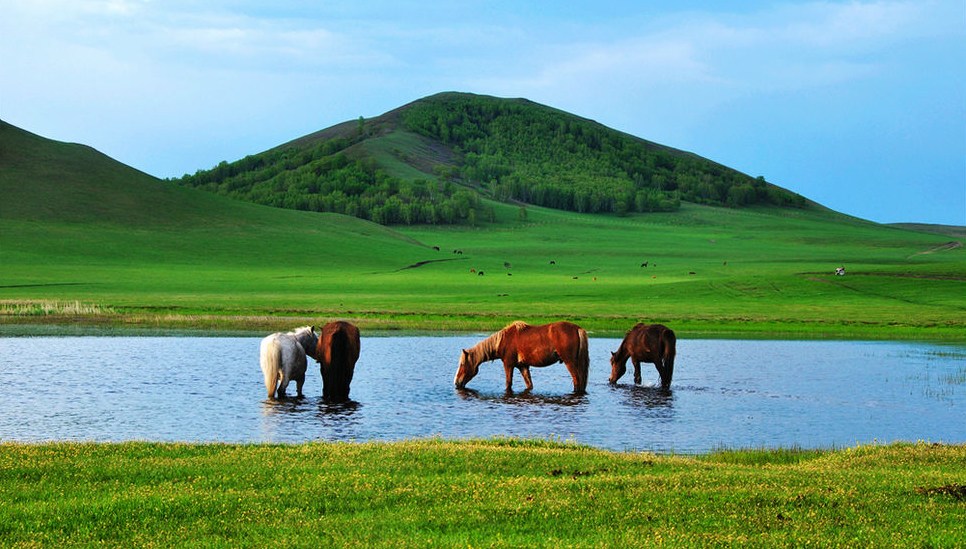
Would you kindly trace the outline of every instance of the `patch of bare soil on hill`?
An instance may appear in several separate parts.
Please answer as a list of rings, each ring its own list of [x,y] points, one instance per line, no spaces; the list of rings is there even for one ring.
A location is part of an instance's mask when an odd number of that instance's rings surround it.
[[[964,245],[958,241],[951,241],[946,243],[924,251],[912,255],[922,255],[929,254],[946,251],[962,247]]]
[[[398,269],[393,272],[400,272],[400,271],[418,268],[432,263],[436,263],[452,261],[459,261],[465,258],[450,258],[448,259],[438,259],[421,261]]]

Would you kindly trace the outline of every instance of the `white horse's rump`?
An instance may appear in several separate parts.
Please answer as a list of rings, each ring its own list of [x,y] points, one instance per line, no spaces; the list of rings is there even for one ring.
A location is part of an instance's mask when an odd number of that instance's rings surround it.
[[[284,398],[287,386],[293,379],[297,385],[297,394],[301,398],[307,365],[306,355],[315,358],[315,354],[318,338],[314,327],[305,326],[288,333],[275,333],[264,338],[260,345],[260,363],[264,378],[268,399]]]

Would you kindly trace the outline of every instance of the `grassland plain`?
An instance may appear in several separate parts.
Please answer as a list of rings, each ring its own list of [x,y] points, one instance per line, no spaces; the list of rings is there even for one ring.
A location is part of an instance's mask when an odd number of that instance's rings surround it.
[[[730,545],[852,547],[952,547],[966,544],[966,447],[919,443],[823,450],[724,451],[694,457],[608,452],[561,442],[508,440],[450,442],[434,440],[395,443],[270,445],[98,444],[72,443],[0,444],[0,543],[4,546],[477,546],[689,546]]]
[[[639,320],[667,322],[684,335],[960,339],[966,331],[966,254],[962,247],[946,247],[948,237],[885,227],[823,213],[776,210],[736,210],[688,205],[676,213],[618,217],[586,215],[530,208],[526,220],[462,228],[424,227],[393,230],[343,216],[278,210],[205,197],[224,210],[228,206],[245,214],[238,217],[208,215],[204,225],[166,226],[0,220],[4,240],[0,312],[7,332],[29,323],[259,331],[332,318],[350,318],[367,330],[464,331],[496,329],[517,318],[536,322],[566,317],[598,333],[621,333]],[[44,314],[14,314],[25,303],[72,303],[77,301],[99,308],[101,314],[64,313],[48,306]],[[502,207],[499,216],[517,216],[514,208]],[[837,266],[846,266],[846,277],[832,275]]]
[[[390,228],[346,216],[295,211],[259,206],[165,183],[112,160],[85,146],[50,141],[3,123],[0,192],[0,334],[103,329],[226,331],[260,332],[335,318],[351,319],[367,331],[492,331],[517,318],[533,322],[569,318],[596,333],[618,335],[640,320],[666,322],[683,335],[966,340],[966,251],[954,237],[873,224],[815,207],[796,209],[769,207],[737,209],[683,204],[680,211],[622,216],[582,214],[539,208],[492,202],[497,220],[464,227],[417,226]],[[839,265],[848,269],[845,278],[831,275]]]

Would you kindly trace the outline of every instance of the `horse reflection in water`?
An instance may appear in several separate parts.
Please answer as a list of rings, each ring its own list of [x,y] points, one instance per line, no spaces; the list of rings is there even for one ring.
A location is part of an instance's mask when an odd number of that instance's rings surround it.
[[[642,380],[640,362],[648,362],[654,364],[660,376],[662,389],[668,390],[672,380],[676,350],[676,338],[674,332],[665,326],[660,324],[647,325],[640,322],[628,332],[616,352],[612,353],[611,360],[612,371],[609,380],[610,384],[615,384],[626,371],[626,363],[629,358],[634,366],[634,384],[641,384]]]
[[[274,333],[264,338],[260,344],[260,364],[263,374],[268,399],[272,400],[285,398],[288,384],[294,380],[297,386],[297,396],[301,399],[307,364],[307,355],[315,359],[318,337],[313,326],[304,326],[287,333]]]
[[[576,407],[588,404],[588,400],[585,394],[541,395],[526,391],[519,393],[506,392],[499,394],[485,394],[473,389],[464,388],[458,391],[459,397],[464,400],[477,400],[485,402],[494,402],[502,404],[526,406],[547,406]]]
[[[626,390],[626,402],[638,410],[642,407],[650,409],[668,409],[673,407],[674,393],[670,390],[659,387],[637,386],[629,386]]]
[[[259,440],[266,442],[299,442],[316,438],[328,440],[356,440],[363,437],[364,420],[359,413],[363,406],[355,401],[336,403],[327,403],[320,397],[310,397],[302,399],[263,401],[262,405],[259,432]],[[313,434],[307,437],[307,429]]]
[[[528,391],[533,388],[529,367],[541,367],[560,362],[564,363],[572,376],[574,392],[579,395],[585,393],[588,379],[589,359],[587,333],[577,325],[567,322],[557,322],[533,327],[523,321],[516,321],[469,349],[463,349],[454,382],[457,389],[464,389],[469,381],[478,374],[480,363],[501,359],[504,366],[506,378],[505,391],[512,392],[513,368],[519,369]]]

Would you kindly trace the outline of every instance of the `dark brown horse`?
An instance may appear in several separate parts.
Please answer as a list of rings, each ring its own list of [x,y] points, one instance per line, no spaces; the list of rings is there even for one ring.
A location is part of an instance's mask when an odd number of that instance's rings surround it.
[[[611,360],[612,372],[609,380],[611,384],[615,384],[626,371],[626,363],[629,357],[634,365],[634,383],[641,384],[641,375],[640,362],[648,362],[654,364],[660,376],[662,388],[669,389],[672,379],[676,349],[676,338],[674,332],[665,326],[660,324],[647,325],[639,323],[627,333],[617,351],[612,354]]]
[[[536,326],[531,326],[521,321],[516,321],[469,349],[463,349],[454,381],[456,388],[461,390],[477,374],[481,363],[498,359],[503,360],[506,376],[506,391],[512,391],[513,368],[519,369],[528,390],[533,387],[529,368],[546,366],[562,361],[567,367],[573,379],[574,392],[580,394],[585,393],[588,377],[589,361],[587,335],[585,330],[570,322],[558,322]]]
[[[355,325],[344,321],[334,321],[323,326],[320,333],[316,353],[316,358],[319,362],[323,381],[323,400],[327,402],[344,402],[349,400],[350,385],[352,380],[355,365],[359,357],[360,351],[360,341],[359,330]]]

